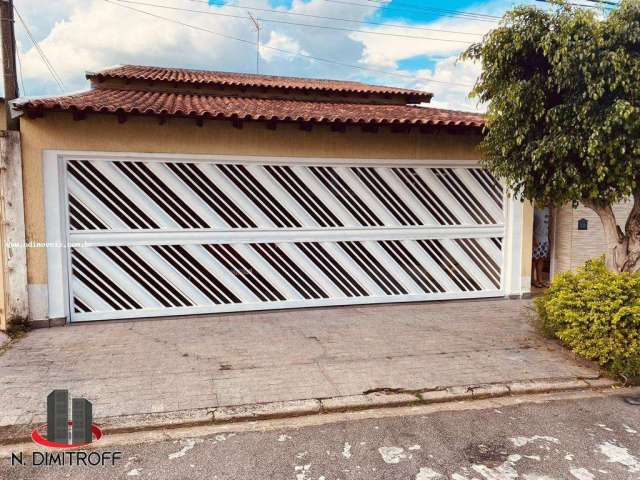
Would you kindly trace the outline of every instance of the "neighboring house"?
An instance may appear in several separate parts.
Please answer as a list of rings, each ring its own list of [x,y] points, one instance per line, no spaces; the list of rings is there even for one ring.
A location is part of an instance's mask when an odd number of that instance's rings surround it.
[[[138,66],[125,66],[88,74],[91,90],[67,96],[28,100],[15,106],[21,116],[21,131],[26,239],[36,245],[26,250],[30,321],[77,321],[224,312],[280,308],[515,296],[529,293],[532,207],[510,199],[492,176],[478,167],[478,146],[484,122],[482,115],[417,106],[430,102],[431,93],[358,83]]]
[[[570,204],[552,210],[553,221],[551,265],[551,275],[576,268],[582,265],[588,260],[604,254],[606,249],[604,233],[601,221],[594,211],[581,205],[574,209]],[[614,205],[613,209],[618,223],[623,229],[633,205],[631,201],[625,201]]]

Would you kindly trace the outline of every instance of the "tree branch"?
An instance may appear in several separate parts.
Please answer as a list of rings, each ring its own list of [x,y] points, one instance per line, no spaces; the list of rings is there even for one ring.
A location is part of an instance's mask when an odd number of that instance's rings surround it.
[[[632,223],[640,218],[640,190],[633,192],[633,200],[634,204],[627,218],[625,226],[625,232],[628,236],[630,228],[632,228]]]

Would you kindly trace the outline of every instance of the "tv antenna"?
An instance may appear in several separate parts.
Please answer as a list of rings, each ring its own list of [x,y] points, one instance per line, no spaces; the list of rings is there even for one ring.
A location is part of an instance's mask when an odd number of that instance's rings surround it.
[[[249,11],[247,11],[249,17],[253,23],[257,34],[256,51],[256,74],[260,73],[259,68],[260,70],[260,47],[261,39],[260,35],[261,27],[259,22],[257,18]]]

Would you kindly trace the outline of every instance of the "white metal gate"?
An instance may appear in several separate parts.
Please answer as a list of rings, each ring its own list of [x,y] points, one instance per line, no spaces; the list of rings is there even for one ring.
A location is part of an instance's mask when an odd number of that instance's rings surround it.
[[[502,296],[504,219],[502,186],[485,170],[467,166],[433,166],[393,164],[326,163],[222,161],[77,157],[66,159],[67,236],[72,246],[68,259],[70,311],[72,321],[312,306]]]

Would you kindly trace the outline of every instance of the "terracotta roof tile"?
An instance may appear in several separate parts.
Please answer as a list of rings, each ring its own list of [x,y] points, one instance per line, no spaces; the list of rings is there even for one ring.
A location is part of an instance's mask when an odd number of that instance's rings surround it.
[[[138,80],[205,85],[214,85],[236,87],[259,87],[300,90],[353,93],[384,95],[405,95],[421,99],[421,101],[427,101],[432,97],[432,93],[416,90],[372,85],[351,81],[343,81],[294,77],[274,76],[198,70],[130,65],[126,65],[87,74],[87,78],[100,81],[106,79]]]
[[[114,113],[147,114],[204,118],[315,122],[366,123],[393,123],[423,125],[464,126],[479,127],[484,126],[485,121],[482,115],[478,114],[407,105],[382,105],[355,103],[341,103],[219,96],[128,90],[96,89],[68,96],[32,99],[15,107],[21,110],[53,110]]]

